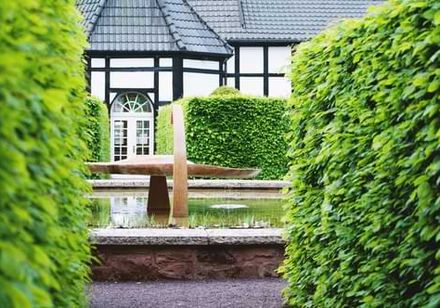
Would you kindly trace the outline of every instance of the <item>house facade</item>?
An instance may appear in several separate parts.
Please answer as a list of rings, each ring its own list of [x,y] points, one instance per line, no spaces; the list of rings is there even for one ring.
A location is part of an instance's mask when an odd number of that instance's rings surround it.
[[[311,37],[335,21],[364,15],[368,7],[381,2],[370,0],[77,0],[77,7],[84,17],[83,25],[90,44],[86,52],[90,94],[100,97],[106,104],[110,113],[111,155],[113,161],[139,156],[154,154],[155,117],[160,107],[182,97],[208,95],[219,86],[226,85],[235,87],[245,94],[287,97],[291,91],[291,84],[284,76],[289,66],[292,46]]]

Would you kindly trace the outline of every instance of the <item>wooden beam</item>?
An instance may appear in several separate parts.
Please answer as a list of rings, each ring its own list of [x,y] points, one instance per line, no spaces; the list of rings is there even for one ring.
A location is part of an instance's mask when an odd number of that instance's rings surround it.
[[[173,185],[173,195],[172,218],[179,220],[188,218],[188,173],[187,166],[186,143],[185,139],[184,116],[182,107],[178,104],[173,105],[172,115],[174,147]],[[175,222],[182,225],[182,222]]]

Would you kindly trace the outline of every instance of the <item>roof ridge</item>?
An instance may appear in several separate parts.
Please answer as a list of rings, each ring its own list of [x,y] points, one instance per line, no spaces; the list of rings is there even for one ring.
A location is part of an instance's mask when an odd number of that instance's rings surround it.
[[[92,33],[101,14],[107,0],[99,0],[99,2],[96,10],[92,16],[89,23],[88,23],[86,31],[87,31],[87,38],[89,39],[92,34]]]
[[[246,22],[244,14],[243,4],[243,0],[237,0],[238,2],[238,8],[240,20],[241,25],[243,29],[246,29]]]
[[[179,50],[187,50],[187,48],[179,33],[177,28],[173,20],[173,18],[168,9],[166,5],[163,1],[164,0],[156,0],[156,4],[157,3],[159,8],[163,15],[165,22],[167,25],[169,29],[171,35],[174,39],[177,46]]]
[[[187,0],[182,0],[190,9],[197,17],[201,23],[205,25],[208,29],[210,31],[215,35],[217,39],[218,39],[222,42],[224,47],[228,50],[232,52],[233,50],[231,46],[212,28],[209,25],[197,12]]]

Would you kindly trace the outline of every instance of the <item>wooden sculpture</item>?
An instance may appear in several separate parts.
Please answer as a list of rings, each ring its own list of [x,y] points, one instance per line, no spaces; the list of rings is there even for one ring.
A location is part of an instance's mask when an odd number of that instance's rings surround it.
[[[174,104],[172,110],[173,137],[174,147],[174,155],[154,155],[122,160],[117,162],[89,163],[87,164],[91,172],[97,172],[115,174],[125,174],[150,175],[150,184],[148,202],[148,213],[170,213],[170,204],[166,176],[173,176],[173,205],[171,211],[170,223],[186,227],[188,218],[188,176],[194,176],[224,178],[246,178],[255,177],[261,171],[257,169],[247,169],[229,168],[210,165],[197,164],[187,161],[183,110],[180,105]]]

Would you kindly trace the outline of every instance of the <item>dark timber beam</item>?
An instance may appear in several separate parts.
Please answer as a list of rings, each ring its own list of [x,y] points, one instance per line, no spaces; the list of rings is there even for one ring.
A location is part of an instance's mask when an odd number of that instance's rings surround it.
[[[111,105],[110,98],[110,72],[111,71],[107,70],[105,72],[105,101],[108,107],[110,114],[110,103]],[[108,69],[110,68],[110,59],[111,58],[107,57],[105,59],[105,68]]]
[[[86,91],[89,93],[91,93],[91,58],[85,56],[86,64],[87,62],[86,77]]]
[[[183,59],[180,57],[173,57],[173,99],[174,101],[179,99],[179,98],[183,97]]]
[[[263,82],[264,82],[263,86],[264,90],[263,92],[265,96],[268,96],[269,94],[269,63],[268,46],[264,46],[263,49],[263,63],[264,67],[263,74]]]
[[[235,75],[235,88],[239,90],[240,90],[240,69],[240,48],[241,47],[237,46],[235,48]]]

